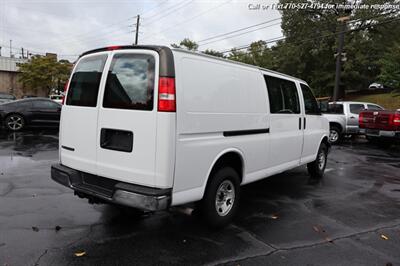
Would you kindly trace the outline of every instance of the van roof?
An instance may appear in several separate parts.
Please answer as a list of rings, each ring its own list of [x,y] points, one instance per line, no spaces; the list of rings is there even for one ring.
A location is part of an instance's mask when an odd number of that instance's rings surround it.
[[[279,72],[264,68],[253,65],[240,62],[231,60],[229,59],[218,57],[211,55],[210,55],[203,53],[197,52],[179,48],[172,48],[173,51],[175,51],[192,54],[195,55],[206,57],[214,59],[231,63],[248,67],[252,68],[271,73],[276,74],[283,76],[300,81],[301,82],[307,84],[305,81],[295,77]]]
[[[227,62],[252,68],[271,73],[276,74],[290,78],[306,84],[308,83],[298,78],[282,73],[264,68],[244,63],[231,60],[202,53],[198,52],[190,51],[185,49],[175,48],[171,48],[166,46],[158,45],[115,45],[117,46],[112,46],[95,49],[87,51],[81,54],[80,57],[90,54],[99,52],[115,50],[126,49],[146,49],[155,51],[159,53],[160,57],[165,59],[160,61],[165,65],[160,65],[160,76],[175,77],[174,63],[172,51],[174,51],[191,54],[198,56],[206,57],[221,61]]]
[[[107,51],[127,49],[141,49],[152,50],[158,52],[160,59],[160,70],[159,75],[165,77],[175,77],[175,72],[173,55],[171,50],[168,46],[146,45],[119,45],[113,46],[105,47],[87,51],[81,54],[79,58],[86,55],[94,53]]]

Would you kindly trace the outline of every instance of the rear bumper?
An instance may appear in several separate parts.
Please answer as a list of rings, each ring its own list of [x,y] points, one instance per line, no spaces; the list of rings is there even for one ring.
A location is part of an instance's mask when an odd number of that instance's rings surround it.
[[[360,134],[361,132],[359,126],[355,125],[351,126],[347,125],[346,127],[345,134]]]
[[[360,131],[361,133],[371,137],[375,137],[392,138],[396,138],[400,139],[400,132],[398,131],[391,131],[375,129],[365,129],[364,128],[360,129]]]
[[[80,195],[85,195],[89,197],[93,197],[108,202],[136,208],[143,210],[154,211],[167,209],[171,203],[171,195],[172,189],[161,189],[135,185],[114,180],[78,171],[60,164],[56,164],[51,166],[51,177],[54,181],[72,189]]]

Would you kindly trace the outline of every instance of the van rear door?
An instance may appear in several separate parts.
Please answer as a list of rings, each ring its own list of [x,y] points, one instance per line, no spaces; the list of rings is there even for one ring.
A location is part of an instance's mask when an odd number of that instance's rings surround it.
[[[72,168],[97,175],[96,166],[97,121],[98,115],[98,94],[103,74],[103,70],[107,60],[108,52],[104,53],[91,54],[81,58],[78,62],[71,77],[68,90],[65,104],[62,109],[60,128],[60,154],[61,164],[65,165]]]
[[[112,52],[112,59],[108,71],[104,88],[100,99],[97,132],[97,167],[99,175],[125,182],[154,187],[155,181],[156,142],[157,120],[157,110],[154,99],[157,94],[159,56],[156,51],[141,49],[133,50],[116,50]]]

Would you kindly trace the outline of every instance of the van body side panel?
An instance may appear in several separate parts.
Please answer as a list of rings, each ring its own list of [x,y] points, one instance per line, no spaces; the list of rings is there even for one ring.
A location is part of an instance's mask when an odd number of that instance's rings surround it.
[[[225,150],[236,149],[243,155],[245,173],[243,179],[245,179],[247,174],[265,168],[268,161],[268,144],[269,136],[266,132],[269,127],[267,99],[265,84],[259,70],[240,65],[185,53],[173,51],[176,64],[177,120],[176,161],[173,193],[177,195],[177,202],[172,198],[172,204],[180,204],[201,199],[211,167],[215,161]],[[246,131],[259,130],[265,132],[261,134],[250,134],[236,135],[236,131]],[[197,193],[185,193],[185,191],[194,191]]]

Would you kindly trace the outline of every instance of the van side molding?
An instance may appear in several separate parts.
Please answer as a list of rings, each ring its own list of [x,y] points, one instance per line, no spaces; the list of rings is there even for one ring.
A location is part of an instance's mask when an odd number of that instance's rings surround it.
[[[258,129],[246,130],[228,131],[224,131],[223,134],[224,137],[228,137],[237,136],[245,135],[262,134],[266,134],[270,133],[270,129],[269,128],[265,128],[263,129]]]

